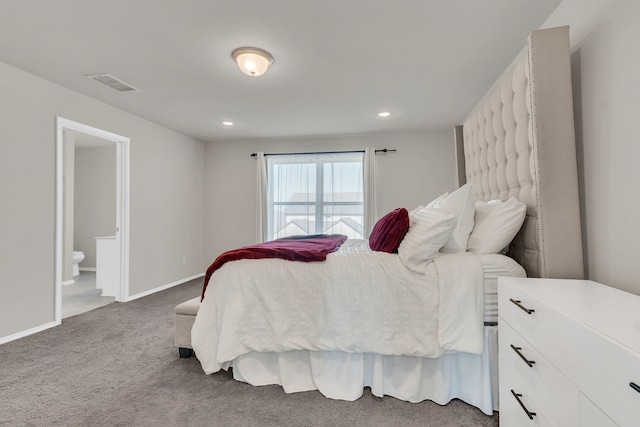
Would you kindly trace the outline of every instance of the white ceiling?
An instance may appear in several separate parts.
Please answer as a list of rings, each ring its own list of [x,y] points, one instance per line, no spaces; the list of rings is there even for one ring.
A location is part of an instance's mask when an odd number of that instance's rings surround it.
[[[121,0],[7,0],[0,3],[0,60],[203,141],[224,141],[242,138],[276,138],[406,130],[449,129],[461,121],[523,47],[528,33],[540,27],[561,0]],[[232,50],[241,46],[257,46],[270,52],[276,60],[266,75],[252,78],[241,73],[231,58]],[[108,72],[142,91],[121,94],[82,76]],[[386,109],[394,113],[384,120],[375,114]],[[233,128],[220,125],[223,119],[235,121]]]

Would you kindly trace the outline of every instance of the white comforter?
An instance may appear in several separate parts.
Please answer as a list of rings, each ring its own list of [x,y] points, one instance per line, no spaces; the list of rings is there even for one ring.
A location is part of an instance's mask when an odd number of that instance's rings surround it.
[[[192,346],[207,375],[217,371],[235,358],[252,351],[277,353],[292,350],[336,350],[352,353],[375,353],[385,355],[405,355],[425,357],[439,357],[446,351],[460,351],[480,354],[483,346],[483,276],[481,263],[475,255],[463,253],[443,255],[427,266],[424,274],[415,273],[404,267],[397,255],[371,251],[366,240],[347,240],[337,252],[329,254],[325,262],[302,263],[276,259],[242,260],[227,263],[212,276],[192,330]]]

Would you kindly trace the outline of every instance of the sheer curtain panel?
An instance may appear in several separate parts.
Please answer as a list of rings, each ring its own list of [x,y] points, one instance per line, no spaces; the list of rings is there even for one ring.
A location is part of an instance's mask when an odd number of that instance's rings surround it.
[[[256,202],[257,222],[256,226],[257,240],[258,244],[269,240],[268,235],[267,195],[267,174],[266,157],[264,152],[256,152],[257,166],[257,193]]]
[[[363,222],[364,234],[364,238],[368,238],[375,224],[377,217],[376,207],[377,203],[376,168],[375,148],[366,148],[364,154],[363,170],[364,182],[364,217]]]

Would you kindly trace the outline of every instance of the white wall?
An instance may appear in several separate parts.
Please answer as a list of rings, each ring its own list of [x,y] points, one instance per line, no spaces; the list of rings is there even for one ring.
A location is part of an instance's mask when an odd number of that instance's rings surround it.
[[[581,182],[583,232],[588,278],[635,293],[640,294],[640,267],[638,245],[640,241],[640,229],[637,225],[637,214],[640,210],[640,190],[637,169],[640,158],[640,140],[637,129],[640,112],[640,56],[637,51],[640,40],[640,2],[633,0],[616,0],[595,20],[593,27],[573,50],[572,64],[579,170]]]
[[[134,295],[202,273],[204,267],[202,230],[204,226],[204,143],[169,130],[158,125],[0,62],[0,224],[0,339],[47,325],[54,321],[54,299],[55,117],[59,116],[128,137],[131,141],[130,260],[130,294]],[[183,255],[188,262],[182,265]]]
[[[84,252],[86,258],[80,263],[80,267],[96,268],[96,237],[112,236],[116,235],[116,143],[114,142],[107,146],[75,148],[74,213],[74,232],[73,249]]]
[[[443,193],[455,189],[455,169],[453,129],[439,132],[415,132],[344,136],[340,137],[258,141],[252,140],[215,143],[208,143],[205,150],[206,164],[206,252],[209,264],[223,251],[256,242],[256,161],[250,154],[257,151],[273,152],[327,151],[363,149],[367,147],[397,149],[397,153],[388,153],[376,156],[378,177],[378,200],[377,213],[378,217],[397,207],[413,208],[426,203]]]
[[[586,273],[590,279],[640,295],[640,263],[637,259],[640,228],[635,225],[636,215],[640,208],[640,191],[637,184],[636,169],[640,153],[640,143],[636,128],[639,115],[640,85],[637,80],[640,75],[640,57],[637,53],[640,40],[640,3],[636,0],[564,0],[543,26],[570,25],[575,119],[584,250]]]

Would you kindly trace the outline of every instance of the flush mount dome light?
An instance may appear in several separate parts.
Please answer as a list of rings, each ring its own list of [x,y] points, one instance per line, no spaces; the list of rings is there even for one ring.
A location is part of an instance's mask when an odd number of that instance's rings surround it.
[[[242,47],[235,49],[232,53],[232,57],[242,72],[250,76],[259,76],[265,73],[270,65],[273,63],[273,57],[266,51],[258,48],[250,47]]]

